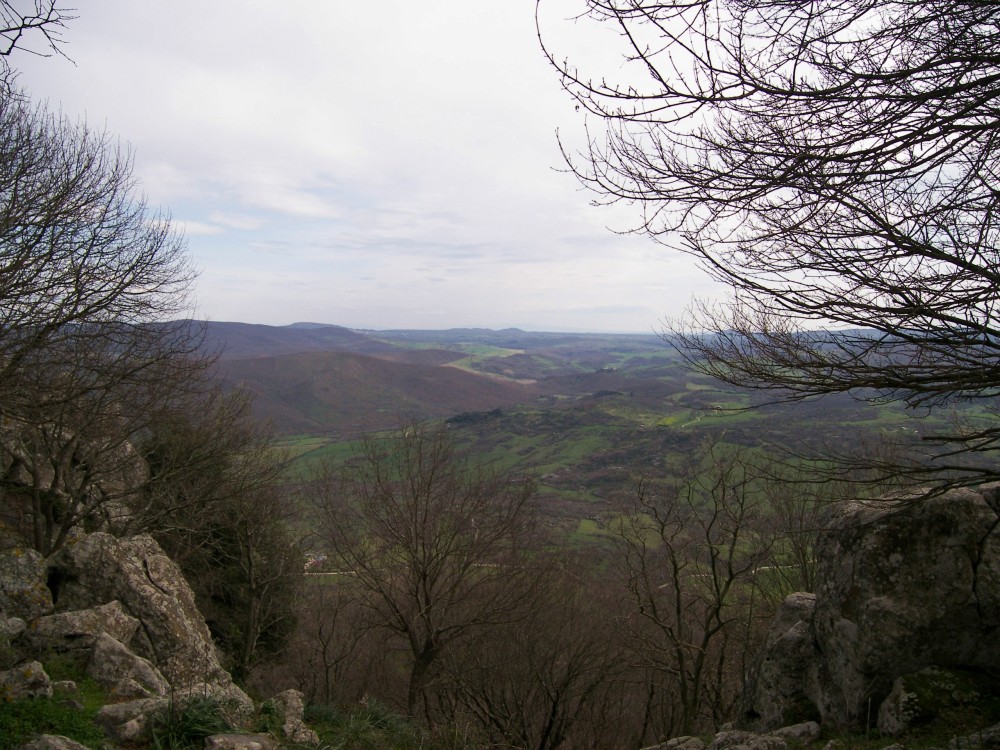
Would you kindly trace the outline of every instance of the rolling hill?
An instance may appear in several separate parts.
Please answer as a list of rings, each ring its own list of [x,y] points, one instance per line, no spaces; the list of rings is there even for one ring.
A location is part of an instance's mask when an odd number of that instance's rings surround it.
[[[377,340],[368,336],[340,326],[317,324],[296,324],[281,327],[253,324],[208,321],[205,325],[205,338],[204,345],[209,351],[218,352],[223,360],[323,351],[339,351],[372,354],[394,352],[398,347]]]
[[[486,410],[534,400],[539,394],[537,387],[503,380],[449,366],[447,353],[422,352],[406,353],[390,352],[384,357],[333,351],[306,351],[293,354],[222,360],[218,365],[222,377],[233,386],[241,384],[255,396],[255,410],[259,416],[272,422],[279,434],[322,433],[345,436],[396,426],[402,421],[450,416],[460,412]]]
[[[525,332],[520,330],[455,329],[443,331],[357,331],[333,325],[303,323],[280,327],[238,323],[206,322],[205,347],[221,353],[216,367],[223,379],[234,387],[243,384],[254,396],[257,415],[272,422],[279,434],[316,433],[347,436],[396,425],[402,420],[436,418],[536,402],[542,396],[548,403],[621,390],[657,401],[678,387],[676,382],[663,382],[663,367],[676,372],[676,362],[661,340],[653,336]]]

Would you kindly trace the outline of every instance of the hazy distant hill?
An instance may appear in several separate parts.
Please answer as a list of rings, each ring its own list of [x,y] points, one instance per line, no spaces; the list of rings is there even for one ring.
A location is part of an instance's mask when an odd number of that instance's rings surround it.
[[[520,330],[454,329],[439,331],[357,331],[333,325],[301,323],[281,327],[223,322],[206,323],[206,347],[222,353],[217,367],[223,377],[234,384],[244,383],[256,396],[258,414],[271,420],[280,433],[322,432],[346,434],[398,424],[400,418],[450,417],[461,412],[480,411],[535,401],[541,395],[576,398],[599,392],[624,391],[637,397],[657,401],[678,386],[664,383],[659,372],[643,372],[674,363],[668,348],[656,336],[525,332]]]
[[[566,358],[582,352],[591,353],[605,351],[662,351],[665,347],[664,341],[658,336],[650,334],[619,334],[544,332],[525,331],[514,328],[498,330],[470,328],[457,328],[441,330],[399,330],[359,331],[382,341],[431,345],[447,348],[455,346],[484,345],[514,350],[558,352]]]
[[[218,366],[225,379],[234,384],[243,384],[256,396],[256,411],[260,416],[271,420],[280,433],[331,432],[345,435],[398,425],[401,420],[451,416],[459,412],[485,410],[533,400],[539,391],[533,386],[509,382],[435,363],[419,363],[345,352],[302,352],[294,354],[223,360]],[[389,356],[413,356],[439,360],[447,353],[433,352],[393,353]]]
[[[316,324],[296,324],[281,327],[240,323],[212,321],[206,324],[206,347],[213,351],[222,351],[222,359],[236,359],[320,351],[340,351],[373,354],[397,351],[398,347],[392,345],[340,326]]]

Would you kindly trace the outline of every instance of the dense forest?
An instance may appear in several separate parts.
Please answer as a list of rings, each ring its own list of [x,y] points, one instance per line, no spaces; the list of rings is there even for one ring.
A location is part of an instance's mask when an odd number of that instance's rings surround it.
[[[19,87],[14,52],[58,53],[70,12],[55,1],[0,2],[0,525],[0,550],[50,561],[93,532],[153,539],[183,570],[231,677],[259,697],[285,686],[301,690],[319,727],[361,725],[375,747],[635,748],[753,718],[740,698],[768,627],[786,596],[816,586],[818,535],[836,508],[906,489],[910,505],[998,478],[996,206],[997,9],[983,4],[941,3],[589,2],[579,18],[612,25],[623,48],[621,78],[586,71],[556,52],[540,29],[542,50],[576,107],[595,119],[582,153],[564,149],[568,169],[601,200],[642,209],[636,232],[694,257],[735,295],[724,303],[696,302],[689,317],[658,336],[545,333],[508,330],[379,331],[306,323],[278,328],[191,320],[196,277],[182,233],[142,198],[128,151],[112,135],[67,118]],[[994,517],[970,557],[977,597],[991,592],[978,567],[997,524]],[[22,663],[0,635],[0,668]]]

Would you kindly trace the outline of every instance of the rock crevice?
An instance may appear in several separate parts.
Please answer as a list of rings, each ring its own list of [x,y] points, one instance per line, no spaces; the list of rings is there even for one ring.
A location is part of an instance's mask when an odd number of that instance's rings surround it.
[[[858,727],[873,724],[899,679],[929,668],[968,670],[985,675],[1000,675],[1000,550],[998,539],[1000,524],[994,505],[1000,485],[987,485],[976,491],[960,489],[929,497],[897,497],[869,503],[847,503],[836,510],[818,542],[815,593],[790,595],[780,607],[743,693],[743,723],[767,731],[793,722],[815,720],[834,727]]]

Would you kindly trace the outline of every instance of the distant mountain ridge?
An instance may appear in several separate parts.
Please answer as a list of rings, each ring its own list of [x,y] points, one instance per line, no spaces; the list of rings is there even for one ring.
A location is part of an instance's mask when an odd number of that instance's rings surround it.
[[[535,387],[505,381],[441,364],[396,361],[392,359],[348,352],[300,352],[293,354],[222,360],[218,368],[227,382],[247,388],[255,396],[255,409],[260,417],[270,420],[281,433],[333,432],[351,434],[396,426],[402,421],[451,416],[460,412],[495,408],[533,400],[538,392]]]
[[[299,323],[281,327],[229,322],[206,322],[205,347],[220,354],[216,370],[231,387],[243,386],[255,395],[257,415],[270,420],[281,434],[316,432],[349,434],[397,425],[401,419],[446,418],[463,412],[482,411],[532,402],[556,388],[559,393],[576,394],[620,387],[620,378],[610,374],[624,358],[663,355],[664,343],[655,336],[526,332],[521,330],[455,329],[436,331],[360,331],[329,324]]]
[[[340,326],[315,324],[296,324],[280,327],[246,323],[208,321],[205,325],[205,346],[212,351],[219,351],[223,360],[263,356],[272,356],[313,351],[344,351],[370,354],[393,351],[396,347]]]

